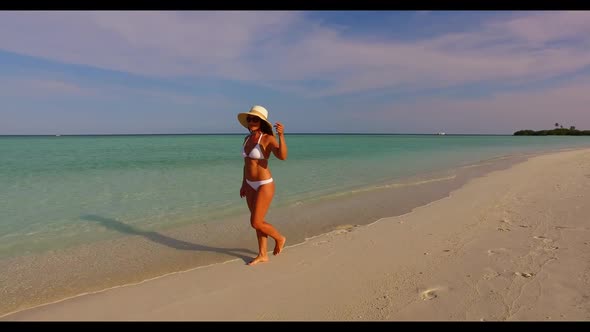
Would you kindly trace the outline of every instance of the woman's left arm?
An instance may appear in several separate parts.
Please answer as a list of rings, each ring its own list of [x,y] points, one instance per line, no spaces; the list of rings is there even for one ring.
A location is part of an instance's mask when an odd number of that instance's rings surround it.
[[[274,154],[278,159],[282,160],[286,160],[288,155],[288,150],[284,134],[284,129],[283,125],[279,122],[276,122],[275,125],[276,131],[278,135],[279,141],[275,140],[273,136],[273,141],[272,150]]]

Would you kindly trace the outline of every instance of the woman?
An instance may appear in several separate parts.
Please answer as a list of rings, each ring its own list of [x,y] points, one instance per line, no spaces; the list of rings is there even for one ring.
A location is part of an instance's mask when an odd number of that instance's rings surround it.
[[[286,160],[288,152],[284,136],[284,127],[279,121],[275,125],[279,140],[278,142],[272,130],[272,124],[267,120],[268,112],[263,106],[252,106],[249,112],[237,114],[239,122],[251,132],[245,139],[242,152],[244,159],[244,168],[242,185],[240,191],[240,197],[246,197],[248,207],[251,214],[250,221],[252,226],[256,231],[258,241],[259,253],[248,265],[252,265],[268,261],[267,248],[267,236],[271,237],[275,240],[274,255],[278,255],[283,248],[286,240],[271,224],[267,223],[264,219],[273,197],[275,188],[271,173],[268,167],[268,161],[271,151],[279,160]]]

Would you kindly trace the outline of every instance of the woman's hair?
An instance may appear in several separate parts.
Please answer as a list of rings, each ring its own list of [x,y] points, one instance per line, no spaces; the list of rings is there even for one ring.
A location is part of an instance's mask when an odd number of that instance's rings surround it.
[[[260,120],[260,127],[262,132],[266,134],[273,135],[274,135],[272,128],[269,124],[265,121]]]

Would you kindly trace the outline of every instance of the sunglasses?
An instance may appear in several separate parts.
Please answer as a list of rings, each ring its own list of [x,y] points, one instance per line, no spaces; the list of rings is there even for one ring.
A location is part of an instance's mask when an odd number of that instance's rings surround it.
[[[251,116],[248,116],[246,119],[247,122],[259,122],[260,120],[260,118]]]

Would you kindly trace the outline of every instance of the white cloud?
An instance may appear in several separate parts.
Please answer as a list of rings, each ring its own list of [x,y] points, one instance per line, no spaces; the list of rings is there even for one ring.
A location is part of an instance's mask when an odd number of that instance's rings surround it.
[[[512,34],[530,43],[539,44],[565,39],[578,38],[587,40],[590,33],[590,13],[586,11],[562,11],[558,12],[543,12],[525,16],[511,20],[503,24],[493,24],[497,29],[506,29],[508,33]]]
[[[344,28],[328,27],[313,21],[298,12],[171,12],[102,12],[0,12],[0,49],[62,61],[147,75],[168,76],[200,75],[239,80],[313,97],[351,93],[380,88],[424,89],[495,80],[499,82],[537,80],[573,72],[590,65],[590,12],[553,12],[527,13],[514,17],[483,22],[480,27],[467,32],[446,34],[429,39],[405,42],[346,35]],[[307,85],[306,80],[322,80],[327,83],[322,87]],[[556,46],[551,43],[569,41]]]
[[[29,100],[45,100],[59,98],[72,98],[81,97],[86,98],[90,97],[94,100],[112,100],[116,99],[129,101],[136,100],[147,100],[157,101],[167,104],[181,106],[194,106],[218,109],[236,109],[239,105],[229,97],[218,94],[212,94],[202,95],[172,91],[158,88],[141,88],[115,84],[106,84],[87,86],[71,81],[51,78],[25,77],[1,77],[0,82],[0,97],[6,98],[10,97],[25,98]]]
[[[59,97],[83,97],[96,96],[99,92],[93,88],[84,87],[74,83],[55,79],[49,79],[29,77],[28,78],[20,77],[4,77],[0,79],[0,96],[5,97],[16,97],[32,99],[36,98]]]
[[[217,75],[230,72],[225,68],[230,67],[243,74],[249,74],[248,68],[233,64],[240,58],[255,50],[256,43],[275,33],[279,33],[297,17],[297,13],[287,12],[136,12],[85,12],[0,12],[0,49],[28,55],[37,56],[68,63],[91,65],[102,68],[148,75],[168,76],[177,75]]]
[[[308,91],[313,94],[324,95],[354,92],[376,88],[396,88],[400,86],[422,88],[447,86],[494,80],[537,80],[572,72],[590,65],[590,34],[584,34],[590,26],[590,13],[575,13],[537,14],[503,21],[493,21],[474,31],[449,34],[426,40],[408,42],[353,40],[342,34],[320,27],[310,37],[293,44],[282,57],[292,70],[287,73],[293,79],[332,77],[333,85],[322,91]],[[557,26],[553,34],[542,40],[547,43],[561,40],[566,36],[577,40],[558,47],[538,43],[535,33],[528,33],[523,20],[529,25]],[[567,21],[569,14],[577,23],[560,28],[559,22]]]
[[[536,130],[552,128],[555,122],[563,123],[567,127],[573,125],[580,129],[590,129],[590,111],[588,107],[590,103],[590,79],[583,79],[553,87],[527,91],[519,91],[498,93],[487,97],[467,99],[435,98],[429,98],[412,103],[387,105],[374,112],[367,112],[366,116],[376,123],[395,125],[399,126],[398,130],[405,128],[414,128],[420,132],[432,132],[443,131],[455,133],[501,133],[510,134],[517,130],[524,129],[531,129]]]

